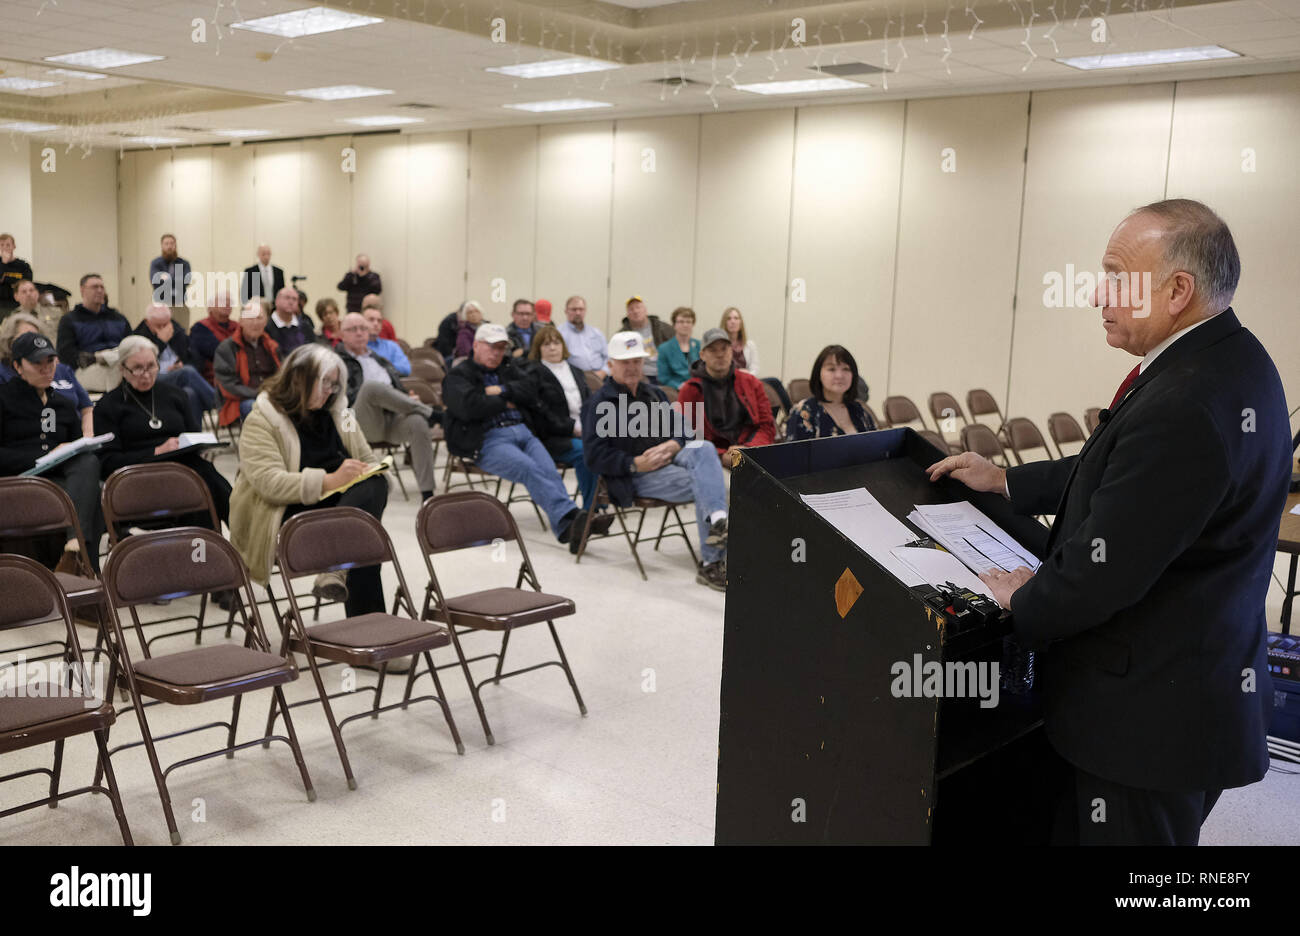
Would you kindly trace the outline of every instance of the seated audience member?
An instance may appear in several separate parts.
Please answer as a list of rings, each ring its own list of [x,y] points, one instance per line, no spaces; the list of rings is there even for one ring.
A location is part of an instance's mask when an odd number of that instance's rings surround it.
[[[600,330],[593,325],[585,323],[587,307],[584,297],[574,295],[568,298],[565,307],[565,321],[559,323],[557,327],[570,354],[570,363],[603,379],[607,374],[607,342]]]
[[[380,336],[381,327],[384,322],[381,309],[371,306],[362,313],[363,321],[368,325],[368,346],[371,351],[388,360],[403,378],[411,375],[411,364],[405,353],[397,342]]]
[[[383,316],[384,302],[382,295],[373,293],[365,296],[362,301],[361,311],[364,316],[368,309],[377,309],[380,314],[380,329],[377,336],[390,341],[396,341],[397,336],[393,325]]]
[[[470,460],[485,471],[509,481],[524,484],[533,500],[545,513],[559,542],[569,542],[570,533],[585,523],[585,517],[569,497],[548,451],[525,424],[525,410],[536,406],[537,385],[507,354],[509,343],[503,326],[487,323],[479,326],[470,357],[453,368],[443,381],[445,411],[443,421],[449,453]]]
[[[658,367],[658,347],[673,338],[674,330],[668,323],[664,323],[656,316],[648,315],[645,303],[640,296],[634,296],[627,300],[625,317],[622,322],[622,330],[640,333],[647,356],[643,362],[644,377],[654,383],[660,382]]]
[[[679,307],[672,312],[671,320],[674,337],[662,343],[658,348],[659,360],[659,382],[678,390],[690,376],[690,368],[700,357],[700,341],[691,336],[695,322],[695,314],[691,308]]]
[[[704,410],[704,437],[715,446],[725,467],[733,467],[733,455],[744,447],[772,444],[775,440],[775,427],[770,405],[762,385],[758,378],[734,366],[730,339],[721,329],[713,328],[706,332],[703,339],[700,359],[691,368],[691,377],[681,387],[678,400],[683,409],[702,401]]]
[[[530,349],[530,344],[538,327],[535,322],[535,313],[533,303],[525,299],[517,299],[512,306],[512,322],[507,327],[507,332],[511,345],[511,356],[520,358],[527,357]]]
[[[412,466],[424,500],[433,495],[436,477],[430,427],[439,421],[439,414],[401,386],[401,376],[392,363],[368,347],[367,341],[371,336],[371,328],[363,316],[351,313],[343,317],[341,342],[335,349],[346,368],[346,396],[366,439],[371,442],[389,442],[409,446]]]
[[[542,325],[533,338],[525,369],[533,375],[538,388],[538,406],[530,412],[529,426],[558,464],[572,466],[576,471],[583,508],[593,510],[596,477],[587,467],[583,454],[581,410],[591,393],[582,371],[567,362],[568,352],[558,331],[553,325]],[[612,516],[597,532],[606,532]],[[570,539],[571,546],[576,542],[577,536]]]
[[[787,441],[795,441],[871,431],[878,428],[857,395],[860,384],[856,361],[848,350],[838,345],[829,345],[819,353],[814,363],[810,377],[811,396],[792,407],[786,426]]]
[[[23,279],[12,285],[13,297],[16,304],[7,311],[0,310],[0,322],[15,312],[23,312],[39,318],[40,293],[34,283],[28,279]]]
[[[382,283],[380,275],[370,268],[370,258],[364,254],[358,254],[353,267],[339,282],[336,288],[346,294],[345,312],[361,312],[361,305],[365,295],[382,293]]]
[[[0,233],[0,315],[20,304],[16,292],[16,287],[24,280],[31,281],[33,276],[32,268],[28,262],[15,256],[16,242],[12,234]]]
[[[38,458],[56,451],[84,435],[82,421],[71,399],[51,388],[58,362],[54,346],[43,334],[30,332],[16,336],[10,351],[15,377],[0,386],[0,476],[18,475],[34,466]],[[93,452],[81,452],[44,472],[41,476],[56,483],[72,499],[87,546],[91,566],[98,571],[98,546],[103,527],[100,508],[99,461]],[[58,571],[75,572],[77,543],[69,538],[57,567]]]
[[[104,283],[99,274],[89,273],[80,279],[81,302],[59,320],[57,339],[58,356],[63,363],[75,369],[77,378],[88,391],[97,392],[111,390],[120,380],[120,371],[114,358],[116,347],[131,331],[128,319],[108,305]]]
[[[188,398],[197,426],[201,426],[203,413],[215,407],[218,401],[216,390],[196,369],[185,329],[172,320],[171,308],[155,303],[146,310],[145,317],[135,330],[135,334],[149,340],[157,350],[160,372],[157,379],[163,383],[180,388]]]
[[[332,298],[323,298],[316,303],[315,312],[321,324],[320,340],[328,344],[332,347],[336,347],[342,338],[340,327],[340,313],[337,303]]]
[[[552,303],[546,299],[538,299],[534,305],[534,310],[537,322],[543,324],[547,324],[551,323],[552,309]]]
[[[434,342],[434,347],[443,355],[444,359],[450,362],[455,356],[457,341],[461,327],[466,318],[467,310],[472,307],[481,309],[478,302],[470,299],[461,304],[459,308],[445,316],[439,324],[438,330]]]
[[[94,409],[94,432],[98,435],[113,433],[115,437],[98,451],[101,475],[105,478],[119,468],[149,460],[154,456],[178,450],[180,433],[201,431],[201,421],[195,418],[188,398],[182,389],[159,380],[160,364],[155,344],[144,336],[131,334],[119,346],[119,364],[123,373],[123,381],[99,400]],[[210,490],[220,521],[228,523],[231,486],[211,462],[194,453],[175,456],[174,460],[195,471]],[[192,521],[170,524],[211,526],[207,513],[197,513]]]
[[[637,332],[619,332],[610,339],[607,351],[611,374],[583,407],[583,437],[585,457],[592,471],[605,477],[611,500],[620,506],[631,506],[635,497],[649,497],[678,502],[694,501],[702,560],[696,581],[715,590],[726,591],[727,496],[723,470],[714,448],[706,440],[691,440],[680,421],[651,418],[655,407],[665,413],[669,405],[663,391],[643,378],[642,367],[647,354]],[[668,424],[666,434],[627,431],[638,418],[638,409],[645,414],[646,428]],[[628,413],[629,427],[618,426],[619,412]]]
[[[221,343],[214,357],[214,372],[223,400],[219,421],[221,426],[228,426],[248,415],[264,381],[276,372],[280,365],[280,351],[275,341],[265,334],[268,315],[265,300],[252,300],[241,310],[239,331]]]
[[[720,326],[732,342],[733,360],[737,368],[757,375],[759,363],[757,349],[755,343],[747,339],[743,318],[736,307],[728,307],[723,314]]]
[[[222,290],[213,290],[209,295],[207,308],[208,316],[193,325],[190,330],[189,343],[195,366],[204,379],[214,386],[213,359],[220,343],[239,331],[239,320],[232,316],[230,297]]]
[[[315,342],[316,336],[311,320],[299,314],[299,300],[296,288],[285,287],[276,297],[275,306],[266,324],[266,333],[279,346],[281,353],[286,355],[301,345]]]
[[[478,328],[484,323],[482,309],[476,304],[470,304],[465,309],[465,318],[460,324],[454,351],[453,358],[460,358],[469,356],[472,352]]]
[[[334,496],[325,496],[355,480],[377,462],[355,420],[347,414],[345,365],[334,351],[319,342],[300,347],[287,356],[280,371],[266,381],[243,427],[239,448],[240,466],[231,498],[230,539],[246,563],[252,580],[266,586],[274,559],[278,531],[283,522],[298,513],[321,507],[356,507],[381,520],[387,500],[387,481],[380,475],[373,476]],[[328,600],[344,599],[348,616],[384,611],[384,602],[379,565],[322,574],[316,578],[314,593]]]
[[[21,306],[0,323],[0,384],[16,377],[16,368],[12,359],[12,346],[15,339],[22,334],[40,334],[49,340],[49,336],[41,322],[36,316],[23,311]],[[88,394],[77,379],[74,371],[60,361],[56,366],[51,388],[72,400],[80,418],[83,434],[87,436],[93,435],[93,406]],[[30,286],[31,281],[23,281]]]

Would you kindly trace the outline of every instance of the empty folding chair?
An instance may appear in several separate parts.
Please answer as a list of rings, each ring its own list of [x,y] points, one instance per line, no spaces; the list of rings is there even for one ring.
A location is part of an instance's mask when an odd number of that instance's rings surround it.
[[[293,707],[321,703],[334,739],[350,790],[357,787],[340,729],[344,724],[423,701],[435,701],[440,706],[459,755],[465,751],[429,651],[450,645],[448,628],[433,622],[416,620],[416,610],[390,539],[378,520],[356,507],[338,507],[308,511],[294,516],[279,529],[276,557],[288,598],[288,612],[280,622],[283,639],[281,650],[304,654],[317,688],[317,698],[293,703]],[[390,562],[399,582],[392,615],[377,611],[307,627],[293,593],[293,579],[327,572],[385,564]],[[330,701],[353,692],[328,693],[321,678],[319,659],[353,667],[379,667],[378,685],[356,690],[374,692],[373,706],[337,721]],[[412,666],[402,701],[385,706],[380,705],[389,660],[422,655],[433,676],[436,695],[410,698],[416,670]],[[267,730],[269,736],[279,715],[273,699]]]
[[[680,507],[688,506],[691,502],[673,502],[647,497],[635,497],[631,506],[622,507],[612,501],[604,476],[598,476],[594,499],[597,507],[610,507],[613,511],[621,532],[616,534],[611,527],[604,533],[592,534],[599,515],[599,510],[589,510],[580,537],[575,564],[580,561],[590,541],[620,535],[626,539],[639,572],[644,580],[649,580],[637,550],[639,544],[650,541],[650,537],[641,535],[647,511],[660,508],[665,510],[658,534],[653,539],[655,551],[658,551],[663,540],[681,536],[685,542],[694,564],[699,564],[688,530],[679,512]],[[638,514],[635,533],[630,531],[628,522],[632,513]]]
[[[403,352],[405,354],[409,357],[413,349],[406,341],[397,337],[396,342]]]
[[[1089,407],[1085,412],[1085,426],[1089,435],[1095,432],[1100,422],[1100,414],[1101,408],[1097,407]]]
[[[812,395],[810,381],[805,378],[798,378],[790,381],[786,388],[793,406],[797,404]]]
[[[1008,445],[1018,464],[1025,464],[1025,453],[1032,453],[1040,447],[1048,460],[1053,460],[1054,458],[1042,434],[1033,422],[1025,417],[1015,417],[1008,420],[1004,428],[1004,432]],[[1029,460],[1042,460],[1032,458]]]
[[[765,380],[761,382],[773,416],[775,428],[775,438],[780,440],[785,438],[784,426],[788,415],[780,397],[772,386]]]
[[[947,454],[954,454],[949,445],[939,433],[928,429],[917,430],[919,435],[942,453]]]
[[[428,499],[422,506],[417,517],[417,534],[429,577],[420,618],[447,624],[461,669],[469,686],[488,744],[495,742],[481,699],[481,686],[549,666],[559,666],[565,673],[582,716],[588,714],[556,630],[555,619],[576,613],[573,600],[543,592],[513,517],[500,501],[482,492],[461,492]],[[498,541],[517,543],[522,559],[514,587],[496,587],[459,595],[448,595],[434,571],[432,556]],[[546,621],[559,658],[507,672],[502,671],[511,631],[540,621]],[[502,632],[501,651],[466,658],[460,637],[477,630]],[[495,674],[475,683],[468,664],[495,657]],[[418,676],[413,670],[408,685]]]
[[[1049,433],[1060,457],[1066,457],[1066,453],[1062,446],[1066,444],[1076,444],[1080,447],[1087,440],[1083,430],[1073,416],[1067,412],[1052,413],[1048,421]],[[1077,448],[1071,454],[1077,453]]]
[[[990,426],[994,431],[1000,433],[1004,423],[1004,418],[998,405],[992,394],[983,389],[974,389],[968,392],[966,399],[969,416],[971,421],[978,421]]]
[[[403,389],[414,392],[422,403],[438,410],[444,410],[442,399],[440,383],[433,383],[416,378],[403,378],[402,383]],[[436,464],[440,447],[445,438],[445,432],[441,424],[430,427],[430,436],[433,446],[434,460]]]
[[[971,451],[991,461],[1004,467],[1010,467],[1010,463],[1003,446],[994,431],[988,426],[982,423],[971,423],[961,429],[961,447],[963,451]]]
[[[909,397],[898,395],[887,397],[883,404],[883,411],[886,419],[892,427],[906,426],[914,422],[918,424],[915,428],[927,428],[921,412]]]
[[[217,533],[198,527],[182,527],[128,537],[111,551],[103,571],[105,589],[112,609],[110,649],[113,662],[108,684],[113,685],[119,674],[125,679],[143,739],[113,748],[109,755],[143,744],[152,769],[173,845],[181,840],[165,778],[175,768],[273,741],[282,741],[291,747],[309,802],[316,797],[284,699],[282,686],[299,675],[291,659],[272,652],[256,608],[245,567],[234,547]],[[176,598],[225,590],[237,591],[238,621],[244,632],[243,644],[210,645],[154,657],[143,639],[137,608],[163,598]],[[163,770],[145,712],[144,698],[171,705],[188,705],[234,697],[230,722],[212,722],[162,736],[159,741],[215,727],[227,729],[225,747],[179,761]],[[269,687],[284,714],[287,736],[265,736],[237,745],[238,721],[243,694]],[[127,614],[139,640],[142,657],[136,661],[128,649],[121,620]]]
[[[213,530],[220,531],[221,527],[209,488],[194,470],[177,462],[164,461],[131,465],[115,470],[105,482],[100,496],[111,549],[123,539],[125,530],[130,524],[170,519],[179,521],[197,514],[205,515]],[[198,615],[187,615],[150,621],[150,625],[194,618],[196,626],[193,631],[196,644],[201,643],[203,630],[224,627],[228,637],[233,626],[233,613],[226,622],[204,624],[209,595],[201,595]],[[149,643],[188,632],[188,628],[184,631],[171,631],[151,637]]]
[[[863,403],[863,407],[871,419],[877,429],[889,428],[889,423],[878,416],[869,404]]]
[[[441,386],[446,373],[445,366],[428,357],[419,357],[411,359],[411,377]]]
[[[953,395],[945,392],[936,392],[931,394],[928,400],[928,405],[931,416],[939,432],[946,438],[950,435],[955,436],[959,435],[961,427],[969,423],[960,404]]]
[[[83,660],[71,611],[57,578],[37,562],[22,556],[0,555],[0,594],[6,597],[0,604],[0,630],[16,630],[57,621],[63,623],[67,652],[64,662],[74,677],[65,685],[63,675],[34,684],[28,681],[26,672],[20,668],[21,682],[12,684],[9,691],[0,696],[0,754],[54,742],[54,755],[52,768],[31,768],[0,777],[0,783],[40,774],[50,777],[49,796],[1,810],[1,818],[45,805],[55,809],[59,801],[87,793],[102,793],[109,797],[125,845],[133,844],[107,751],[107,728],[114,723],[115,713],[109,700],[95,697],[92,677]],[[60,783],[65,739],[92,732],[98,747],[98,761],[106,786],[99,786],[99,776],[92,785],[60,792]],[[111,687],[104,685],[104,695],[108,695]]]

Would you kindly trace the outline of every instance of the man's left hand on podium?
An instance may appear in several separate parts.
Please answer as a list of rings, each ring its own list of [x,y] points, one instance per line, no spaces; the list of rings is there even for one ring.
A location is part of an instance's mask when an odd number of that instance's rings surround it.
[[[980,580],[990,588],[994,598],[1003,609],[1009,609],[1013,594],[1033,577],[1034,572],[1026,567],[1021,566],[1009,572],[998,569],[991,569],[986,573],[979,575]]]

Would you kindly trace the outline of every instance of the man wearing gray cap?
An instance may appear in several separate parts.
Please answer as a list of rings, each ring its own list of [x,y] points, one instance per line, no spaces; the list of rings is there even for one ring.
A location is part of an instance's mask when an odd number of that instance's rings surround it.
[[[730,337],[720,328],[710,328],[703,336],[699,360],[690,366],[691,377],[680,386],[678,400],[683,408],[702,402],[704,413],[704,437],[716,447],[724,466],[730,468],[737,453],[744,447],[772,444],[775,440],[775,426],[771,408],[762,384],[754,375],[734,368]]]
[[[509,337],[502,325],[484,323],[476,329],[471,356],[452,369],[444,379],[444,429],[449,453],[471,461],[484,471],[510,481],[524,484],[534,502],[545,512],[558,541],[568,543],[570,534],[585,525],[585,515],[571,500],[548,451],[526,425],[526,413],[538,403],[539,392],[531,377],[508,357]]]

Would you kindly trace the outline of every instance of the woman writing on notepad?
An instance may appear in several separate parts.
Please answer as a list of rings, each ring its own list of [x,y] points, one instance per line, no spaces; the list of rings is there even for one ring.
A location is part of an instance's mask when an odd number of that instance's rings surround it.
[[[252,580],[264,585],[268,582],[279,526],[294,514],[319,507],[353,506],[381,520],[387,499],[387,479],[374,475],[331,497],[331,493],[352,483],[377,461],[346,404],[347,373],[339,356],[326,345],[315,343],[299,346],[285,359],[279,371],[265,382],[244,424],[240,441],[240,469],[231,499],[230,538],[248,566]],[[384,602],[378,565],[319,575],[313,592],[326,600],[345,600],[348,616],[383,611]]]
[[[180,386],[159,382],[159,363],[156,345],[144,336],[134,334],[124,338],[117,348],[122,379],[114,389],[104,394],[94,408],[94,427],[96,436],[111,432],[114,436],[99,452],[102,476],[106,478],[120,468],[174,452],[180,447],[180,433],[201,431],[189,397]],[[170,457],[196,472],[210,490],[220,521],[228,523],[231,486],[214,465],[195,452]],[[206,512],[194,515],[193,525],[208,526],[211,522]]]

